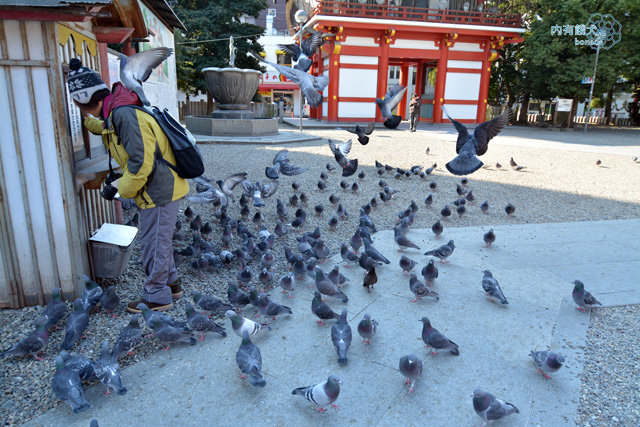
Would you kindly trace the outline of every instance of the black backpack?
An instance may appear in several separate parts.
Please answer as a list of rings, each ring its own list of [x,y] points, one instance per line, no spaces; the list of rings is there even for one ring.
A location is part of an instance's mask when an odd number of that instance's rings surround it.
[[[166,135],[172,148],[176,162],[175,166],[158,154],[157,158],[176,172],[178,176],[186,179],[199,177],[204,173],[205,169],[202,156],[191,133],[169,114],[167,109],[161,110],[157,107],[145,107],[130,105],[129,106],[143,111],[153,116]]]

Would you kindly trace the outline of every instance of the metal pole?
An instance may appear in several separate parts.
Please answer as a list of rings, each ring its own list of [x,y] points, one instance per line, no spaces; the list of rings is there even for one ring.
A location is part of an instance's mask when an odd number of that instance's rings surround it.
[[[601,43],[598,43],[595,62],[593,77],[591,85],[587,108],[587,115],[585,119],[584,133],[588,132],[587,131],[587,127],[590,113],[590,105],[594,88],[597,67],[599,54]]]

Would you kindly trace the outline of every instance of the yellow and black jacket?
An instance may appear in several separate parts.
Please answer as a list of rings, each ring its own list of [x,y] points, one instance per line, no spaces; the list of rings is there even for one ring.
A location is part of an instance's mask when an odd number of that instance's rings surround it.
[[[130,106],[121,106],[110,112],[108,118],[104,121],[89,116],[84,123],[88,130],[95,134],[101,134],[104,142],[112,156],[121,167],[123,174],[118,183],[118,192],[122,198],[133,198],[138,206],[143,209],[166,205],[185,196],[189,191],[188,183],[156,156],[161,156],[170,163],[175,165],[176,161],[168,139],[153,116],[145,112]]]

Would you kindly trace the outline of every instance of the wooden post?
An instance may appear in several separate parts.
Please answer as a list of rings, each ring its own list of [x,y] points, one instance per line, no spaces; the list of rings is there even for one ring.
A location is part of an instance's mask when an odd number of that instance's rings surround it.
[[[433,119],[433,123],[442,123],[443,114],[440,107],[444,102],[444,93],[446,78],[449,48],[446,44],[445,36],[443,34],[440,44],[441,56],[437,63],[437,71],[435,92],[434,96]]]
[[[330,77],[328,96],[328,105],[327,120],[330,122],[338,122],[339,82],[339,49],[334,48],[329,57],[329,79]]]
[[[409,90],[407,90],[404,95],[398,106],[398,115],[402,117],[403,121],[407,119],[407,104],[406,102]],[[402,65],[400,68],[400,84],[405,87],[409,86],[409,65]]]
[[[381,51],[378,64],[378,71],[377,76],[378,82],[377,93],[377,97],[382,99],[386,93],[387,89],[389,56],[389,45],[383,33],[380,36],[380,43]],[[378,109],[376,105],[376,112],[375,121],[379,122],[383,121],[379,108]]]

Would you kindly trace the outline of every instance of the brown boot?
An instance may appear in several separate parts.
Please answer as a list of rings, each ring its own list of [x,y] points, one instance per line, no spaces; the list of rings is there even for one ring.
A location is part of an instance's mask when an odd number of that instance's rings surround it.
[[[148,302],[143,299],[140,300],[134,301],[127,304],[127,311],[133,313],[139,313],[142,311],[138,307],[139,303],[143,303],[148,306],[151,310],[156,311],[167,311],[173,308],[173,303],[165,304],[161,304]]]
[[[181,280],[179,277],[173,284],[169,284],[170,290],[171,288],[172,299],[178,299],[183,296],[183,292],[181,288]]]

